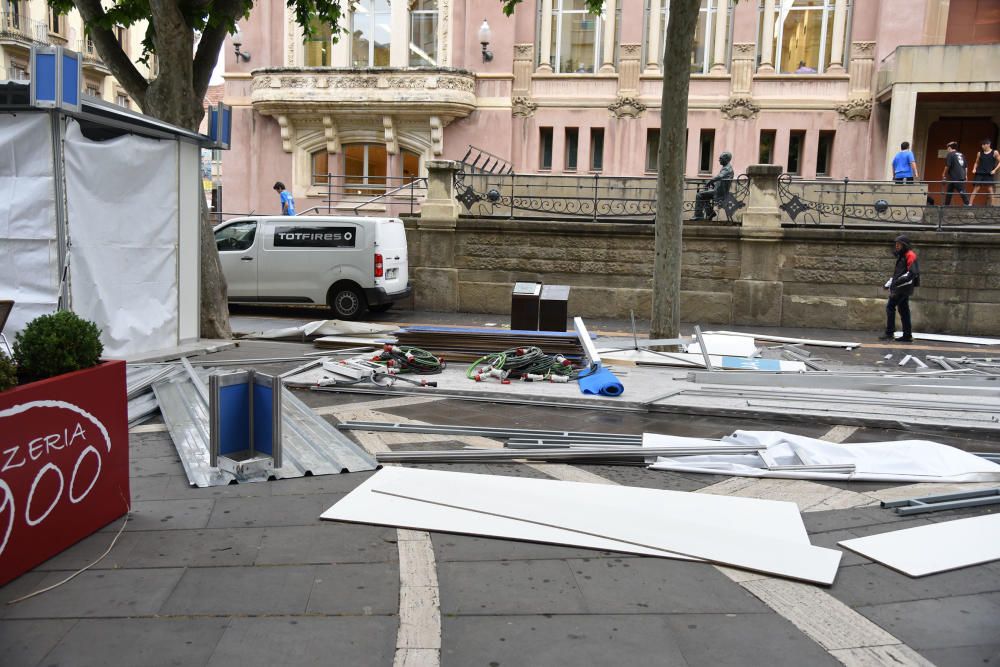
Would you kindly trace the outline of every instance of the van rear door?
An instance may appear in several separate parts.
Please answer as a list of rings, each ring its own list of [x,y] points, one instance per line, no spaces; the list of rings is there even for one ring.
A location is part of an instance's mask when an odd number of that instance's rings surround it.
[[[386,294],[392,294],[405,290],[409,282],[408,273],[408,254],[405,229],[401,219],[385,219],[378,222],[376,226],[376,238],[375,253],[381,254],[383,259],[383,277],[376,279],[376,286],[384,287]]]

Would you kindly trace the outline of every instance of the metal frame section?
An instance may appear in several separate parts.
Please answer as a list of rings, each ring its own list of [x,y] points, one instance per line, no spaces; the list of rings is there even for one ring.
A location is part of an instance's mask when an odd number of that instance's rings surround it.
[[[860,393],[853,394],[839,391],[835,394],[816,392],[793,392],[750,387],[717,388],[705,387],[703,388],[682,390],[677,393],[686,396],[695,396],[717,398],[756,399],[782,401],[792,401],[812,403],[845,403],[857,405],[871,405],[874,401],[880,405],[921,410],[959,410],[971,412],[1000,413],[1000,405],[993,407],[987,407],[971,405],[967,402],[952,402],[940,400],[932,400],[922,401],[909,398],[902,398],[865,395]]]
[[[346,421],[336,426],[342,430],[382,431],[404,433],[438,434],[462,436],[478,436],[496,438],[544,438],[548,440],[560,438],[572,439],[576,441],[580,439],[609,440],[629,439],[641,443],[642,435],[629,435],[583,432],[474,426],[396,423],[384,422]]]
[[[660,456],[668,457],[709,455],[714,454],[757,454],[762,448],[758,446],[726,445],[717,446],[685,447],[640,447],[618,446],[599,448],[561,448],[527,450],[487,449],[478,450],[472,449],[454,450],[377,452],[377,459],[380,463],[397,462],[427,463],[472,462],[535,460],[551,461],[556,460],[583,460],[632,459],[643,460]]]
[[[990,396],[985,392],[993,390],[1000,398],[1000,377],[980,375],[944,376],[937,371],[931,374],[884,375],[880,374],[788,373],[761,371],[741,371],[725,373],[710,373],[693,371],[688,373],[687,378],[690,382],[707,385],[726,385],[765,386],[773,390],[784,388],[799,388],[833,390],[878,391],[896,391],[904,393],[971,393],[985,398]]]
[[[699,325],[694,325],[694,331],[695,337],[699,345],[700,350],[703,357],[706,371],[710,372],[714,371],[708,351]]]
[[[824,347],[828,347],[843,348],[849,350],[860,347],[862,343],[798,338],[776,336],[752,332],[716,331],[707,331],[706,334],[721,334],[750,337],[764,341],[784,343],[801,344]]]
[[[375,459],[294,396],[287,388],[281,387],[282,419],[282,467],[273,469],[272,476],[278,479],[374,470],[378,465]],[[209,417],[208,402],[196,385],[193,378],[201,379],[192,369],[190,373],[176,375],[157,382],[153,386],[163,417],[181,460],[190,484],[199,487],[220,486],[234,482],[264,481],[269,478],[258,474],[243,479],[209,465]]]
[[[932,495],[904,500],[880,503],[882,508],[894,508],[897,515],[911,515],[953,509],[976,507],[1000,504],[1000,487],[996,488],[957,493]]]
[[[145,392],[150,391],[153,384],[177,372],[176,367],[149,366],[128,364],[126,367],[126,374],[127,396],[130,400],[137,397]]]

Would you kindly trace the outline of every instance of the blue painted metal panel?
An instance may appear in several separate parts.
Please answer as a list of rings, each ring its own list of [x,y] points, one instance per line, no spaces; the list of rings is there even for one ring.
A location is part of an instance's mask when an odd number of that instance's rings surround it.
[[[238,384],[222,387],[220,391],[219,417],[220,433],[219,453],[224,454],[237,452],[249,449],[251,445],[249,415],[249,388],[247,384]]]
[[[264,385],[253,384],[253,441],[255,451],[273,456],[274,451],[273,434],[273,402],[274,398],[272,388]]]

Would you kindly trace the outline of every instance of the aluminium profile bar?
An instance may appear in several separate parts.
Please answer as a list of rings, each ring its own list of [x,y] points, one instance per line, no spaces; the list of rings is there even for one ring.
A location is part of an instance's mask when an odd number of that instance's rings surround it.
[[[700,326],[696,325],[694,327],[694,333],[699,345],[700,351],[703,357],[705,368],[707,372],[715,372],[711,362],[710,356],[701,331]]]
[[[645,413],[649,411],[643,407],[624,405],[614,402],[610,399],[593,398],[567,399],[560,400],[543,398],[515,398],[503,394],[487,392],[473,392],[432,388],[413,390],[394,388],[375,388],[332,385],[334,386],[310,386],[311,391],[359,394],[387,396],[416,396],[499,404],[565,408],[572,409],[598,410],[616,412]]]
[[[465,436],[480,436],[500,438],[535,437],[554,438],[558,437],[577,438],[610,439],[630,438],[641,441],[642,435],[627,435],[535,429],[523,429],[499,427],[490,427],[455,425],[416,424],[383,422],[346,421],[336,426],[342,430],[386,431],[404,433],[443,434],[451,434]]]
[[[680,391],[681,394],[711,398],[736,398],[785,399],[802,402],[868,404],[874,403],[902,407],[911,407],[915,409],[959,410],[981,412],[1000,412],[1000,403],[994,406],[970,406],[968,402],[959,402],[920,400],[878,395],[861,395],[839,392],[835,395],[813,392],[805,393],[781,391],[768,391],[761,389],[723,389],[701,388]]]
[[[581,345],[588,360],[588,365],[591,367],[601,365],[601,358],[586,326],[581,317],[574,317],[574,327]]]
[[[1000,487],[996,488],[948,494],[941,494],[881,503],[881,508],[893,508],[898,515],[911,515],[953,509],[975,507],[1000,504]]]
[[[379,452],[375,455],[380,463],[393,462],[452,462],[473,461],[477,462],[531,460],[575,460],[624,458],[641,459],[657,457],[694,456],[714,454],[754,454],[760,451],[761,446],[747,446],[730,445],[714,447],[624,447],[612,451],[606,448],[592,449],[574,449],[562,448],[546,450],[511,450],[507,449],[412,451]]]

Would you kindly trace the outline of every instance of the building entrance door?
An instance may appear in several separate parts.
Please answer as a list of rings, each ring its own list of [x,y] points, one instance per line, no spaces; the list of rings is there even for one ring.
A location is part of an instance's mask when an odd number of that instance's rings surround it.
[[[997,126],[989,117],[949,117],[940,119],[932,123],[928,131],[924,164],[921,174],[924,180],[930,181],[928,191],[937,204],[943,203],[944,184],[940,183],[947,153],[946,145],[955,140],[959,143],[959,151],[965,155],[968,170],[966,192],[971,191],[972,169],[982,139],[991,138],[996,146],[998,131]],[[962,204],[961,199],[953,195],[952,204]],[[977,197],[977,204],[985,203],[985,197]]]

